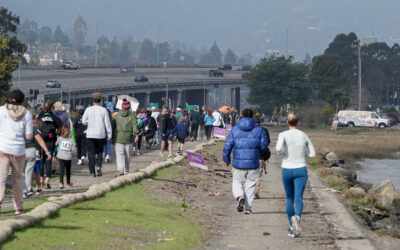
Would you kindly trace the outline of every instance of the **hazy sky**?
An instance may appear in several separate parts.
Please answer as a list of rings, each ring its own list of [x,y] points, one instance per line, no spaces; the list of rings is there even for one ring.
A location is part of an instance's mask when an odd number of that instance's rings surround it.
[[[338,33],[356,32],[361,38],[373,35],[377,37],[379,41],[384,41],[392,44],[400,38],[400,1],[395,0],[253,0],[70,0],[0,0],[0,4],[8,8],[16,14],[20,16],[22,21],[26,18],[36,21],[40,26],[45,25],[55,28],[58,23],[67,33],[72,34],[72,27],[74,21],[80,13],[88,25],[88,42],[94,42],[96,25],[99,25],[99,33],[110,37],[125,38],[129,35],[133,36],[136,41],[144,38],[157,39],[157,27],[160,23],[160,41],[178,41],[193,46],[198,49],[204,47],[208,49],[215,40],[223,51],[230,47],[238,54],[249,52],[254,54],[263,55],[267,51],[279,51],[284,54],[286,50],[286,35],[287,29],[289,36],[289,53],[295,56],[297,60],[302,60],[307,52],[314,56],[321,53]]]

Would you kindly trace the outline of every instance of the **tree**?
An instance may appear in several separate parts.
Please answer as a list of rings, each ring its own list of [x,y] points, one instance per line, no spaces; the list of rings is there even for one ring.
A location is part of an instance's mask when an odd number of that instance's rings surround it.
[[[133,41],[132,37],[129,37],[129,38],[123,41],[121,45],[120,54],[121,62],[123,63],[127,63],[129,62],[131,58],[133,53],[132,48]]]
[[[203,55],[200,61],[200,63],[205,64],[215,64],[219,65],[222,64],[222,54],[216,42],[214,42],[214,43],[207,54]]]
[[[19,64],[20,58],[18,55],[7,55],[7,51],[10,50],[9,43],[9,39],[8,39],[2,35],[0,35],[0,98],[3,98],[8,92],[10,88],[10,87],[9,83],[12,78],[12,72],[17,68]]]
[[[307,103],[312,97],[312,89],[306,77],[308,68],[304,63],[293,63],[293,57],[288,58],[271,56],[271,57],[262,59],[250,72],[248,86],[250,89],[250,93],[248,99],[249,103],[259,106],[262,111],[266,113],[271,113],[275,107],[279,107],[288,103],[294,105]]]
[[[187,53],[184,53],[179,50],[176,50],[173,54],[171,59],[173,63],[182,64],[194,64],[195,60],[194,61],[194,57]],[[181,60],[182,59],[184,60]]]
[[[307,65],[311,65],[312,61],[312,59],[310,55],[308,54],[310,53],[306,53],[305,58],[303,62]]]
[[[157,61],[156,60],[155,58],[156,52],[153,43],[150,39],[144,39],[139,52],[139,61],[142,62],[148,63]]]
[[[18,29],[18,36],[21,41],[27,44],[28,44],[29,47],[37,41],[39,36],[38,29],[38,24],[35,22],[28,19],[25,19],[23,23]]]
[[[112,61],[116,63],[120,63],[120,47],[117,40],[115,36],[111,42],[109,47],[108,54],[112,60]]]
[[[224,61],[225,64],[232,64],[230,65],[236,64],[238,59],[237,58],[237,57],[231,49],[228,49],[225,54]]]
[[[42,45],[47,45],[53,41],[53,36],[52,29],[50,27],[46,26],[42,26],[39,33],[39,40]]]
[[[169,61],[171,57],[171,53],[170,44],[169,46],[168,42],[163,42],[158,45],[159,47],[159,56],[160,62],[167,61]]]
[[[69,37],[66,35],[64,33],[61,29],[59,25],[58,24],[54,32],[54,42],[59,43],[63,46],[68,46],[69,44]]]
[[[309,76],[310,82],[312,86],[315,91],[317,99],[322,100],[329,102],[332,106],[336,106],[336,102],[346,105],[345,101],[349,100],[349,95],[351,83],[343,66],[340,60],[339,61],[339,56],[327,53],[323,54],[323,55],[315,57],[312,62],[311,69]]]
[[[238,61],[238,64],[241,65],[250,65],[252,62],[252,55],[249,53],[245,53],[247,54],[242,55]]]
[[[87,33],[87,28],[86,23],[83,19],[81,15],[79,15],[74,24],[74,41],[75,49],[79,51],[83,48],[84,44],[85,37]]]

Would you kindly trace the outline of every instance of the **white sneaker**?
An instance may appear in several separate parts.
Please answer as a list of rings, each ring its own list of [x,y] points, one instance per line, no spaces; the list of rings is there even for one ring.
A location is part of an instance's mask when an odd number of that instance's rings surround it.
[[[108,154],[105,158],[105,162],[110,162],[110,156]]]
[[[84,165],[86,161],[86,157],[84,156],[82,156],[81,159],[82,165]]]
[[[82,160],[78,160],[77,166],[78,165],[82,165]]]
[[[297,237],[301,235],[300,221],[300,217],[296,215],[295,215],[291,217],[291,220],[293,228],[293,232],[296,238]]]

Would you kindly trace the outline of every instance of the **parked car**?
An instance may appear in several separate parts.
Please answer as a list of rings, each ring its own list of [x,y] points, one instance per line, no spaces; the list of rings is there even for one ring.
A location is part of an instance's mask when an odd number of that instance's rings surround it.
[[[382,128],[391,126],[390,125],[390,123],[388,119],[382,118],[375,112],[367,111],[359,111],[347,110],[343,110],[338,113],[338,125],[340,126],[359,127],[378,127]]]
[[[212,77],[223,77],[224,75],[224,73],[222,71],[218,70],[210,70],[209,72],[209,76]]]
[[[249,73],[243,73],[241,77],[242,77],[243,80],[247,80],[249,75]]]
[[[80,65],[69,62],[65,62],[61,65],[61,69],[62,68],[66,70],[76,70],[80,67],[78,66]]]
[[[120,73],[130,73],[134,72],[134,68],[131,66],[125,66],[120,68]]]
[[[226,64],[220,67],[218,67],[218,70],[228,70],[228,71],[232,70],[232,66],[230,64]]]
[[[135,82],[147,82],[150,80],[148,78],[143,75],[139,75],[135,77]]]
[[[59,88],[61,87],[61,83],[56,80],[48,80],[46,84],[46,87],[49,88]]]
[[[394,125],[396,125],[400,122],[399,118],[396,114],[392,114],[391,113],[387,114],[383,114],[382,116],[386,116],[391,118],[393,121]]]

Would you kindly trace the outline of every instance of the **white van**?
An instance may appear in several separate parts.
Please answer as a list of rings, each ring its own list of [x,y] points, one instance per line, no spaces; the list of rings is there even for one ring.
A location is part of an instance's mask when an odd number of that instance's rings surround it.
[[[379,116],[376,112],[366,111],[361,111],[343,110],[338,113],[338,124],[339,126],[360,127],[378,127],[382,128],[391,126],[390,125],[389,120],[384,118],[379,117]]]

